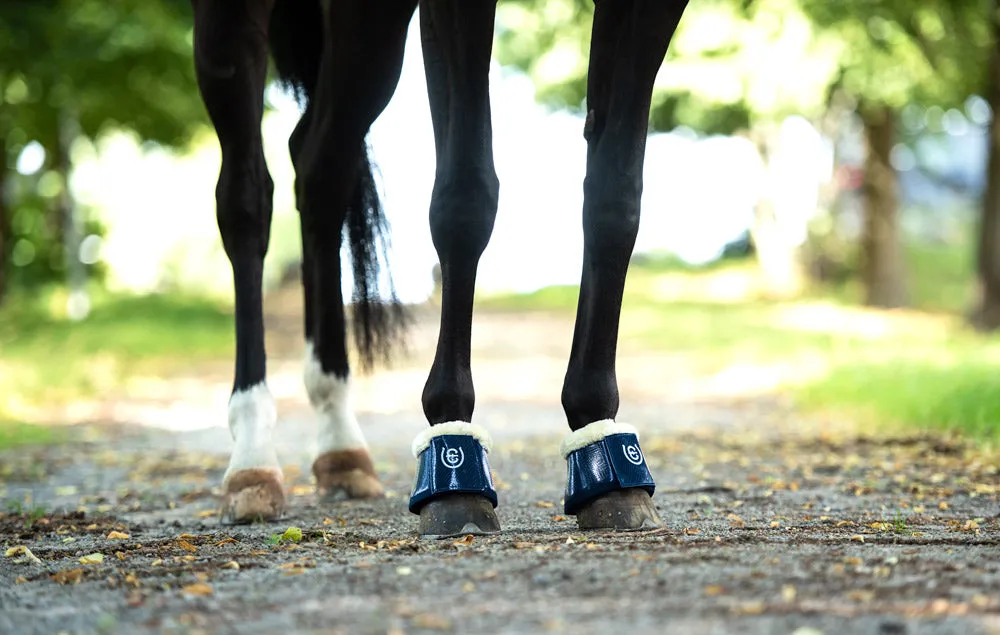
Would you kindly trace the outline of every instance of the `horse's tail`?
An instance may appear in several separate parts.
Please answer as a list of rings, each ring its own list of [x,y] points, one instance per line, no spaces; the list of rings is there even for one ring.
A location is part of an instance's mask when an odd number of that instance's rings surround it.
[[[387,360],[396,343],[401,341],[408,321],[403,305],[398,299],[388,269],[387,255],[389,228],[378,193],[368,147],[363,142],[360,152],[358,179],[345,220],[345,237],[350,250],[354,283],[352,327],[362,369],[370,370],[376,359]],[[320,0],[276,0],[269,28],[269,41],[272,57],[281,83],[291,90],[302,105],[306,105],[315,92],[323,46],[323,18]],[[380,255],[386,266],[387,299],[383,300],[380,286],[382,269]]]

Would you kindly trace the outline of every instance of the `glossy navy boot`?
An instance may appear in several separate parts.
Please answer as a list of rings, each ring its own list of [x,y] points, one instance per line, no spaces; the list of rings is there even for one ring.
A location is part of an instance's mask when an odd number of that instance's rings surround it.
[[[409,511],[420,516],[420,536],[432,538],[469,534],[490,534],[500,531],[499,521],[494,510],[498,502],[487,454],[492,446],[490,437],[484,428],[470,423],[457,421],[434,425],[418,434],[412,445],[413,453],[418,462],[416,477],[409,503]]]
[[[604,420],[592,423],[567,435],[561,445],[561,451],[567,462],[567,481],[564,506],[564,514],[576,516],[580,529],[638,529],[661,526],[661,522],[651,498],[655,490],[655,483],[649,471],[634,427],[611,420]]]

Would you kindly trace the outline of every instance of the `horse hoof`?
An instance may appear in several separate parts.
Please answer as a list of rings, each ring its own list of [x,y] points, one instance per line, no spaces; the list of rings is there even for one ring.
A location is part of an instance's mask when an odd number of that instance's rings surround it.
[[[624,530],[653,529],[662,526],[662,522],[658,515],[648,492],[640,488],[630,488],[609,492],[585,504],[576,514],[578,525],[581,530],[599,530],[603,529]]]
[[[456,493],[428,501],[419,511],[420,518],[419,531],[422,538],[444,538],[468,534],[483,535],[498,533],[500,529],[500,523],[491,502],[481,495]]]
[[[280,518],[285,508],[285,501],[281,474],[280,470],[256,468],[241,470],[225,478],[223,502],[221,513],[222,522],[232,524],[241,524],[259,521],[270,521]]]
[[[347,498],[352,499],[377,498],[383,496],[384,490],[375,472],[372,460],[367,450],[360,449],[325,452],[314,461],[312,469],[316,479],[318,493],[321,499],[326,502]]]

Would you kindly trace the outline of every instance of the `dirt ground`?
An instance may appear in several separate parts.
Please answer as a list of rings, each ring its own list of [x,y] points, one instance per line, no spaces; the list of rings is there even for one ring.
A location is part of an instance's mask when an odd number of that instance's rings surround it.
[[[627,352],[620,361],[625,419],[637,425],[659,489],[654,499],[666,524],[659,531],[583,533],[561,513],[565,468],[556,448],[565,428],[557,401],[568,336],[564,318],[497,315],[476,322],[477,419],[493,432],[497,448],[491,456],[500,498],[501,535],[432,541],[416,539],[417,519],[405,510],[414,468],[408,441],[424,425],[418,395],[433,339],[433,321],[427,318],[417,330],[412,364],[359,381],[359,415],[389,493],[383,500],[319,505],[310,484],[309,465],[314,426],[298,385],[295,349],[272,365],[272,379],[282,410],[277,442],[286,470],[290,510],[280,523],[227,527],[217,522],[218,487],[231,445],[224,419],[225,369],[161,384],[153,397],[131,396],[133,408],[70,428],[74,443],[0,453],[0,544],[0,633],[611,633],[851,633],[894,634],[1000,633],[1000,480],[996,458],[958,440],[923,436],[888,438],[857,434],[835,422],[802,418],[773,395],[721,396],[711,378],[691,378],[674,360]],[[164,388],[189,409],[164,402]]]

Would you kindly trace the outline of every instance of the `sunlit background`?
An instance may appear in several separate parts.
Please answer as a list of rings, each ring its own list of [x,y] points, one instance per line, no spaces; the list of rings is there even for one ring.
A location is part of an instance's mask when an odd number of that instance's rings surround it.
[[[623,321],[621,371],[625,395],[724,398],[751,392],[786,396],[805,412],[835,412],[847,418],[962,429],[987,440],[997,431],[1000,396],[995,381],[1000,345],[990,331],[1000,326],[1000,231],[983,244],[990,258],[977,268],[981,218],[1000,207],[987,197],[989,137],[997,86],[996,33],[985,3],[967,2],[894,14],[889,2],[823,4],[807,0],[693,1],[657,79],[646,157],[642,217]],[[47,23],[45,11],[0,9],[0,184],[3,303],[0,307],[0,419],[16,425],[100,417],[170,419],[184,403],[205,406],[192,420],[221,426],[232,355],[231,272],[216,229],[213,197],[221,154],[192,82],[190,14],[168,3],[95,2],[79,2],[61,27],[78,48],[44,57],[30,34]],[[591,7],[580,0],[510,1],[500,4],[491,77],[494,149],[501,190],[498,220],[479,272],[482,360],[498,357],[504,316],[547,315],[567,341],[545,351],[546,336],[507,353],[549,356],[533,387],[556,405],[582,260],[583,105]],[[415,17],[397,92],[369,135],[392,232],[391,267],[396,290],[404,302],[436,310],[435,263],[427,219],[435,155]],[[265,266],[275,390],[281,398],[303,399],[294,364],[302,348],[296,335],[300,242],[286,141],[300,114],[296,102],[273,83],[265,94],[264,145],[275,188],[271,246]],[[364,409],[415,408],[435,322],[429,317],[407,371],[384,371],[367,385]],[[701,376],[712,389],[667,391],[663,385],[689,386]],[[203,383],[211,394],[199,395],[170,380]],[[497,386],[519,374],[497,372],[494,398],[509,394]],[[147,408],[117,411],[109,405],[135,402]],[[670,365],[660,382],[647,371]]]

